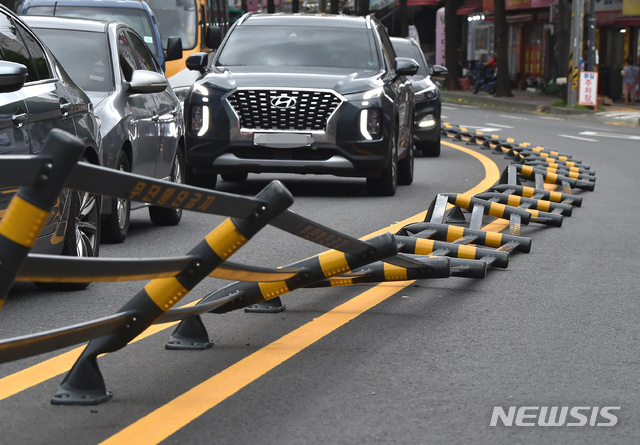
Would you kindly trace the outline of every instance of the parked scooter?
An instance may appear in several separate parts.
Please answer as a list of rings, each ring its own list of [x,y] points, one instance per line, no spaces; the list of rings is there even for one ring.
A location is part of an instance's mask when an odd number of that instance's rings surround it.
[[[475,77],[474,94],[476,94],[480,91],[485,91],[492,95],[495,94],[497,82],[493,72],[490,67],[486,66],[481,62],[477,60],[475,68]]]

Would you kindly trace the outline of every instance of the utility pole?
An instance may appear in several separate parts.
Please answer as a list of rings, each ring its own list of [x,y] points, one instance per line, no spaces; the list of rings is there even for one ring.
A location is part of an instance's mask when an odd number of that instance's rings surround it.
[[[583,31],[584,9],[584,0],[573,0],[572,13],[571,44],[571,69],[569,74],[568,85],[567,104],[570,108],[577,104],[578,100],[578,88],[580,61],[582,51]]]
[[[596,28],[595,5],[595,0],[587,0],[587,28],[587,48],[588,52],[587,57],[587,71],[597,71],[596,60],[596,44],[597,46],[596,37]]]

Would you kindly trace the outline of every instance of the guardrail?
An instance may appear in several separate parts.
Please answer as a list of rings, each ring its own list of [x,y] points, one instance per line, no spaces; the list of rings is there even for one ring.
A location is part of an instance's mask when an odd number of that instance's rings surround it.
[[[445,124],[442,135],[475,144],[512,159],[496,187],[475,196],[441,193],[431,203],[424,222],[407,225],[394,235],[387,233],[365,240],[358,240],[288,210],[294,199],[282,184],[275,180],[252,198],[172,183],[78,162],[84,148],[78,139],[60,130],[52,130],[38,156],[3,156],[0,166],[0,186],[20,186],[0,223],[0,308],[15,280],[70,282],[151,280],[113,315],[77,325],[0,341],[0,364],[89,341],[51,400],[53,404],[94,405],[111,399],[96,359],[100,355],[121,349],[152,324],[180,321],[165,347],[169,349],[205,349],[212,345],[200,315],[238,310],[276,312],[284,309],[279,297],[296,289],[450,277],[485,278],[490,268],[507,268],[512,251],[527,253],[531,248],[531,239],[520,235],[520,225],[534,223],[560,227],[565,216],[571,216],[573,206],[581,206],[582,198],[573,194],[572,189],[594,190],[595,175],[586,164],[559,153]],[[29,253],[59,193],[64,187],[117,198],[135,199],[155,205],[228,217],[182,257],[147,259],[73,258]],[[228,259],[267,224],[330,249],[321,254],[274,269],[236,264]],[[193,287],[208,275],[236,281],[205,296],[194,306],[173,308]],[[481,230],[486,218],[507,219],[510,233]],[[545,190],[545,184],[561,184],[563,192]],[[534,181],[534,187],[522,185],[521,181]]]

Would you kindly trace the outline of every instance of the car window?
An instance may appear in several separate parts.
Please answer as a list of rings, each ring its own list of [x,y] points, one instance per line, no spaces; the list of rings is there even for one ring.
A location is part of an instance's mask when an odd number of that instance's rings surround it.
[[[155,15],[161,35],[165,45],[168,38],[173,36],[177,36],[181,38],[184,49],[190,49],[195,47],[197,43],[198,23],[197,5],[195,0],[149,0],[148,3]]]
[[[396,55],[391,43],[386,32],[383,27],[380,23],[376,23],[377,28],[380,36],[384,57],[387,63],[389,68],[393,69],[395,67],[395,63],[394,63]]]
[[[75,31],[66,29],[31,28],[53,53],[76,84],[86,91],[94,91],[105,92],[113,90],[113,82],[111,72],[111,61],[107,44],[106,35],[102,33],[82,31]],[[73,51],[69,51],[69,40],[74,42]]]
[[[27,82],[51,78],[51,72],[43,49],[28,32],[25,28],[4,14],[0,14],[0,59],[22,64],[26,66],[28,70]]]
[[[50,6],[34,6],[29,8],[25,13],[28,15],[54,15],[53,10],[55,7],[55,15],[59,16],[94,19],[106,21],[119,21],[128,24],[142,36],[145,42],[154,56],[159,55],[154,40],[154,28],[149,15],[143,9],[103,7],[95,6],[64,6],[53,4]]]
[[[162,73],[162,71],[157,64],[153,56],[151,55],[143,41],[137,36],[134,34],[128,33],[130,43],[134,53],[137,57],[138,69],[145,69],[150,71],[154,71]]]
[[[414,45],[404,45],[400,44],[402,45],[394,46],[397,55],[401,57],[405,57],[414,59],[419,65],[419,69],[415,76],[426,77],[428,74],[428,68],[425,61],[420,49]]]
[[[323,27],[281,26],[277,28],[270,26],[254,26],[237,27],[223,48],[217,61],[217,65],[232,66],[255,65],[280,66],[305,66],[347,68],[361,70],[379,70],[379,63],[372,33],[364,28],[360,29]]]
[[[119,63],[124,77],[127,82],[131,82],[133,71],[138,68],[135,57],[129,44],[129,35],[123,31],[118,32],[118,40],[117,44],[118,48]]]

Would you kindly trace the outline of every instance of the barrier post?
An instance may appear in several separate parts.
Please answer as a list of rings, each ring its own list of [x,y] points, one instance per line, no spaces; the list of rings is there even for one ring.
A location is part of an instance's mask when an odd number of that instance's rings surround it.
[[[174,277],[153,279],[117,312],[135,311],[136,317],[128,328],[91,341],[64,379],[51,401],[52,404],[62,404],[93,405],[107,402],[113,395],[107,390],[97,363],[98,355],[115,351],[124,347],[172,307],[213,270],[247,242],[251,237],[292,204],[293,198],[287,189],[278,181],[273,181],[258,194],[257,198],[264,199],[266,206],[248,218],[230,218],[226,220],[210,233],[187,254],[199,258]]]
[[[20,187],[12,199],[0,224],[0,308],[2,308],[17,273],[21,267],[45,224],[50,212],[62,189],[65,180],[72,169],[84,152],[84,145],[80,139],[60,129],[52,129],[45,139],[41,153],[37,156],[46,160],[43,164],[36,183]]]

